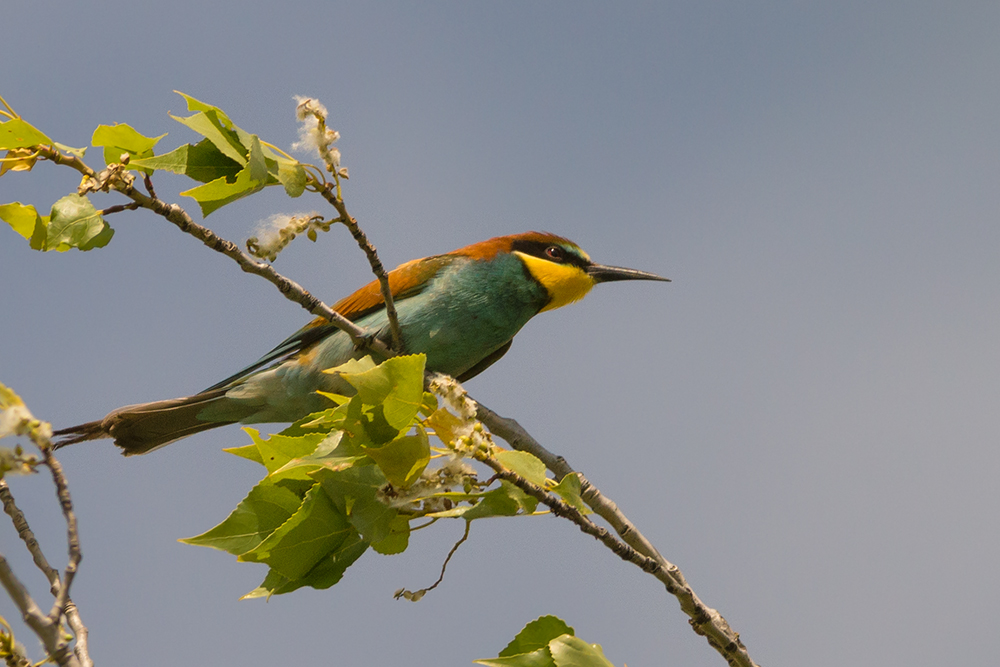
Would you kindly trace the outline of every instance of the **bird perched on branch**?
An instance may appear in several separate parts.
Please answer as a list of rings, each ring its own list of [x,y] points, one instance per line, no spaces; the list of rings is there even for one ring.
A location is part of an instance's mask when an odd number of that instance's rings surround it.
[[[409,261],[387,274],[406,352],[427,354],[426,368],[467,381],[500,359],[510,348],[514,335],[536,314],[572,303],[584,297],[596,283],[626,280],[669,280],[648,272],[593,263],[584,251],[567,239],[547,233],[529,232],[490,239],[448,253]],[[247,368],[192,396],[121,407],[100,420],[56,431],[58,447],[90,439],[113,438],[125,455],[142,454],[201,431],[233,423],[293,422],[330,405],[316,390],[350,395],[353,391],[343,379],[322,371],[365,355],[344,332],[322,317],[315,319]],[[386,342],[390,339],[390,328],[378,282],[374,281],[332,306],[335,311]]]

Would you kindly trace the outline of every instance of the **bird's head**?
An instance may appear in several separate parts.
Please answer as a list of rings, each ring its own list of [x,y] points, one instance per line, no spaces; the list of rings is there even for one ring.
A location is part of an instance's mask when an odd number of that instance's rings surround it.
[[[549,302],[543,307],[542,311],[554,309],[581,299],[598,283],[626,280],[649,280],[669,282],[669,279],[645,271],[604,265],[594,263],[586,252],[570,240],[548,233],[529,232],[520,234],[492,239],[480,245],[490,245],[497,251],[507,251],[519,257],[532,277],[546,289],[550,296]]]

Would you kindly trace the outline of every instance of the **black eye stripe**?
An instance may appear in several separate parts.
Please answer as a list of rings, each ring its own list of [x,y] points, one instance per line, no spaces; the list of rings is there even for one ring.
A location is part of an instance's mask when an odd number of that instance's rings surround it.
[[[577,266],[585,269],[591,263],[576,253],[562,246],[549,242],[533,240],[517,240],[512,245],[512,250],[522,252],[529,255],[550,261]],[[550,249],[557,251],[556,256],[549,254]]]

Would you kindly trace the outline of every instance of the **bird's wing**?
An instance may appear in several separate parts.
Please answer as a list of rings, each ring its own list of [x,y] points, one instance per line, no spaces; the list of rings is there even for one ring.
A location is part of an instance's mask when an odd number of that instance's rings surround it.
[[[251,365],[200,392],[204,393],[217,390],[245,377],[262,368],[284,360],[325,338],[341,330],[323,317],[317,317]],[[451,254],[428,257],[405,263],[388,273],[390,289],[394,297],[394,303],[418,294],[424,290],[435,276],[444,268],[460,257]],[[384,307],[380,286],[376,279],[334,305],[333,310],[352,322]]]
[[[483,372],[490,366],[501,358],[511,348],[513,338],[511,340],[481,360],[472,367],[460,375],[456,379],[460,382],[464,382]]]

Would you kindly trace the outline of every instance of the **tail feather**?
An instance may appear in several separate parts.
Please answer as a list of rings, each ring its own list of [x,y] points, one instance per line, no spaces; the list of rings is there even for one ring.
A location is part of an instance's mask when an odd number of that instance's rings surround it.
[[[122,407],[110,413],[103,419],[55,431],[54,435],[62,438],[55,443],[56,448],[88,440],[107,438],[112,438],[126,456],[146,453],[184,437],[206,430],[234,423],[239,420],[219,421],[198,420],[198,414],[208,407],[225,400],[226,389],[219,389],[182,398],[159,401]]]

